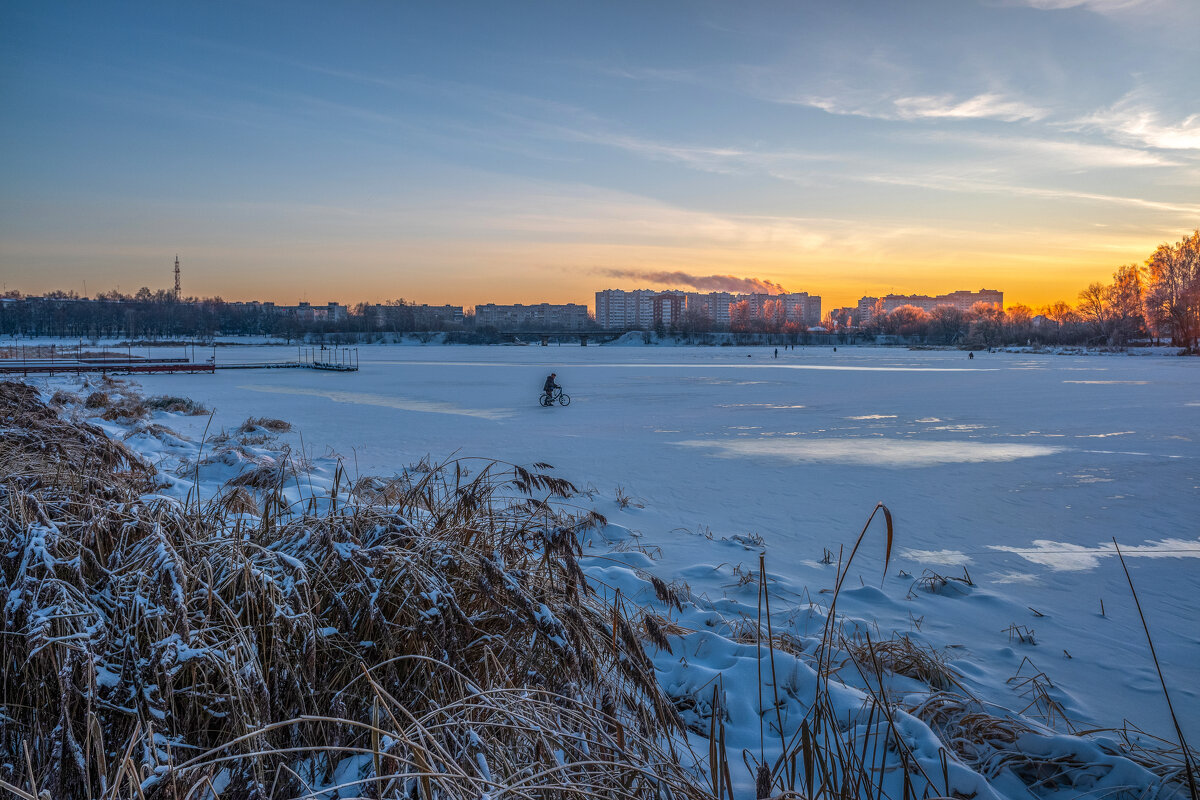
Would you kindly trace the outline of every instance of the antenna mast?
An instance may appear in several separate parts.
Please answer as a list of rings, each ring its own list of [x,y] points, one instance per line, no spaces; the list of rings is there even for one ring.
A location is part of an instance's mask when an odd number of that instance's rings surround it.
[[[176,301],[180,300],[181,292],[181,274],[179,258],[177,254],[174,265],[174,296]]]

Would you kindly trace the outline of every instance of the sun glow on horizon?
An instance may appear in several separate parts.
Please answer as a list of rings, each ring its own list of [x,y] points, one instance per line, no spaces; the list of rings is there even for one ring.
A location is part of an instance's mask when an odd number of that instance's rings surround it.
[[[6,287],[28,293],[170,287],[169,262],[181,253],[185,295],[292,303],[413,301],[434,304],[571,302],[588,304],[604,288],[670,288],[662,274],[725,275],[822,296],[824,309],[856,304],[859,297],[998,288],[1010,304],[1073,303],[1081,289],[1200,226],[1200,123],[1185,112],[1200,57],[1186,31],[1200,26],[1200,6],[1181,0],[1141,4],[1043,3],[871,4],[869,9],[807,4],[775,9],[545,7],[532,27],[497,7],[479,6],[468,18],[437,7],[366,7],[343,13],[317,6],[285,19],[243,16],[209,7],[157,5],[112,14],[83,5],[65,15],[19,0],[0,35],[16,76],[0,88],[13,121],[0,152],[0,272]],[[613,37],[598,35],[631,14],[641,22]],[[1137,53],[1119,64],[1106,54]]]

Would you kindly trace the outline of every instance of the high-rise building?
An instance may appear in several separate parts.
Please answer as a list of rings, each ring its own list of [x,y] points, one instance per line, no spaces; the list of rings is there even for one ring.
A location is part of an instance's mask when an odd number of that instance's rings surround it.
[[[595,310],[597,323],[601,328],[614,330],[633,329],[651,329],[654,325],[654,297],[663,293],[650,290],[631,290],[610,289],[596,292]]]
[[[611,330],[632,329],[648,330],[659,325],[670,325],[687,317],[708,320],[710,325],[717,328],[727,327],[730,322],[730,306],[746,301],[751,319],[764,318],[764,309],[771,308],[773,313],[781,313],[783,320],[806,326],[817,325],[821,317],[821,298],[804,292],[772,295],[763,293],[747,294],[735,294],[727,292],[698,292],[608,289],[596,293],[596,322],[602,328]]]
[[[727,327],[730,320],[730,305],[736,302],[737,295],[726,292],[719,292],[703,293],[693,292],[687,294],[687,311],[698,318],[709,320],[714,327]]]

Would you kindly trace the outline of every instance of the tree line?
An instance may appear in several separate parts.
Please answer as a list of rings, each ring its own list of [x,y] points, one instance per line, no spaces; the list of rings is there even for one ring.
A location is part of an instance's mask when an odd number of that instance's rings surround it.
[[[1060,300],[1036,310],[1021,303],[1004,308],[980,302],[967,311],[946,304],[928,311],[908,304],[884,313],[881,300],[869,321],[859,325],[845,312],[830,312],[824,326],[833,332],[856,327],[864,333],[893,335],[935,344],[978,346],[995,346],[1005,344],[1076,344],[1121,347],[1136,339],[1166,340],[1190,353],[1200,352],[1200,230],[1176,243],[1160,245],[1144,264],[1127,264],[1114,271],[1111,282],[1093,282],[1081,291],[1074,306]]]
[[[143,288],[131,295],[115,291],[99,293],[94,299],[83,298],[73,291],[53,291],[38,297],[28,297],[11,290],[0,296],[0,336],[45,336],[88,339],[107,338],[150,340],[185,338],[210,338],[216,334],[268,336],[290,340],[344,333],[401,332],[462,329],[462,324],[423,318],[416,305],[399,298],[378,306],[360,303],[339,319],[328,318],[324,307],[317,307],[304,314],[255,303],[227,303],[221,297],[176,299],[172,291]]]

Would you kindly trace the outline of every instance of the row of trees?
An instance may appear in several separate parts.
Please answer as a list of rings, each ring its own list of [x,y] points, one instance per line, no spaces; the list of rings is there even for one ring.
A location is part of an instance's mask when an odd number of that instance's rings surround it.
[[[219,298],[188,298],[177,301],[171,292],[143,290],[132,296],[105,292],[90,301],[72,292],[52,292],[36,299],[9,295],[0,302],[0,335],[53,336],[67,338],[116,338],[145,339],[206,337],[219,333],[271,335],[285,335],[289,322],[285,317],[268,313],[258,306],[226,304]]]
[[[1200,333],[1200,230],[1174,244],[1162,244],[1143,265],[1131,264],[1117,268],[1110,283],[1094,282],[1080,292],[1075,307],[1061,300],[1036,310],[1018,303],[1005,309],[979,302],[967,312],[947,304],[928,311],[912,305],[901,306],[885,313],[879,303],[875,315],[858,329],[867,334],[889,334],[937,344],[992,346],[1009,343],[1076,344],[1123,346],[1131,340],[1145,338],[1165,339],[1190,352],[1197,352]],[[824,327],[836,331],[856,327],[847,313],[835,310],[827,316]]]
[[[25,297],[13,290],[0,297],[0,335],[51,336],[66,338],[126,338],[138,340],[207,337],[217,334],[273,336],[290,340],[310,335],[387,330],[401,332],[455,329],[463,327],[423,313],[421,308],[401,299],[378,305],[360,304],[342,319],[330,319],[323,307],[301,313],[250,303],[226,303],[221,297],[176,299],[170,291],[144,288],[132,295],[104,291],[89,301],[73,292],[55,291],[39,297]]]

